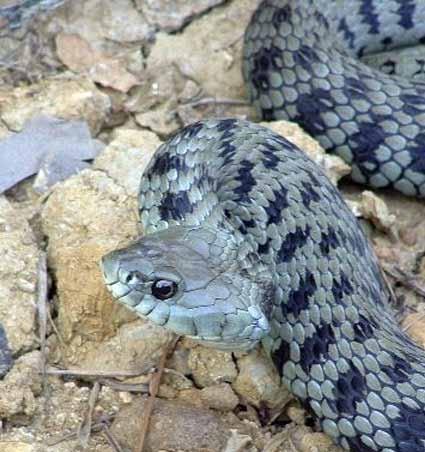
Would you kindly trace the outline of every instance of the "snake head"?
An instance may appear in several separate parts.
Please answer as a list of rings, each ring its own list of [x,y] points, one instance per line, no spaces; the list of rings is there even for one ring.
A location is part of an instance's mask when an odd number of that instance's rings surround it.
[[[224,231],[212,231],[204,228],[177,226],[145,236],[127,247],[110,253],[103,257],[101,265],[107,287],[118,301],[134,311],[139,315],[167,328],[180,335],[184,335],[210,346],[227,350],[246,350],[251,348],[269,333],[269,324],[266,314],[260,306],[264,306],[264,298],[270,294],[270,282],[266,276],[258,277],[258,271],[255,277],[236,259],[238,248],[229,234]]]

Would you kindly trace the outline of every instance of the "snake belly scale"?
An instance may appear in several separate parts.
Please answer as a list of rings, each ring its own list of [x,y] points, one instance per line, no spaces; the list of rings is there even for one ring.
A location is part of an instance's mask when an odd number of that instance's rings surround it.
[[[425,450],[425,352],[400,330],[390,307],[390,295],[371,249],[357,221],[337,191],[318,166],[284,138],[258,125],[234,119],[200,121],[183,129],[158,149],[141,179],[139,198],[140,220],[146,235],[123,249],[111,252],[101,260],[105,281],[114,297],[139,315],[210,346],[230,350],[247,350],[260,343],[272,358],[286,386],[312,410],[323,430],[348,451],[420,452]],[[334,6],[378,5],[374,0],[338,2],[262,2],[247,31],[244,72],[249,81],[252,100],[266,117],[293,118],[331,150],[341,154],[353,164],[353,178],[378,186],[392,186],[410,195],[424,195],[423,153],[419,154],[421,116],[418,98],[421,87],[369,71],[349,56],[334,55],[326,60],[323,48],[299,46],[303,36],[311,31],[320,45],[332,37],[324,13],[338,22]],[[341,117],[348,113],[333,101],[342,98],[342,88],[336,88],[324,102],[325,82],[304,80],[306,59],[313,58],[312,73],[324,71],[315,59],[317,54],[326,63],[339,62],[339,83],[348,83],[356,93],[349,98],[365,110],[372,83],[379,83],[379,91],[411,103],[392,110],[397,100],[370,95],[378,107],[362,112],[354,107],[353,132],[341,145],[334,130],[346,123],[332,125],[329,103]],[[354,53],[368,47],[365,38],[354,34],[353,24],[345,22],[337,31],[351,37]],[[301,69],[287,70],[280,66],[280,79],[273,64],[291,60],[284,53],[288,50]],[[290,103],[286,81],[293,71],[299,77]],[[413,39],[416,29],[403,35],[397,26],[392,36]],[[399,122],[397,130],[382,119],[384,113]],[[410,13],[411,22],[421,14],[421,7]],[[402,142],[409,158],[397,155]],[[403,128],[404,115],[410,115],[409,129]],[[278,102],[277,88],[286,100],[284,105]],[[378,8],[374,20],[378,22],[384,10]],[[313,93],[307,115],[307,93]],[[387,5],[400,6],[401,1],[387,1]],[[374,36],[381,43],[378,28]],[[405,10],[402,23],[408,23]]]

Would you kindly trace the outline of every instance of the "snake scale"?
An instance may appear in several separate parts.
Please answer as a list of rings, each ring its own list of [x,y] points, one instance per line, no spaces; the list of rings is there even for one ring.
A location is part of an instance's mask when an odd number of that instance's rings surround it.
[[[391,297],[372,251],[356,219],[321,169],[293,144],[269,130],[249,122],[235,119],[204,120],[186,127],[159,148],[142,177],[139,196],[140,220],[146,235],[124,249],[113,251],[101,259],[105,282],[115,298],[141,316],[208,345],[227,350],[248,350],[260,342],[273,360],[287,388],[310,408],[324,431],[348,451],[425,452],[425,352],[413,343],[400,329],[390,308]],[[352,164],[354,180],[378,187],[390,186],[408,195],[425,196],[425,89],[422,84],[397,78],[365,66],[357,58],[364,54],[424,40],[425,2],[408,0],[294,1],[266,1],[260,4],[246,32],[243,68],[252,100],[264,117],[296,120],[327,149],[338,154]]]

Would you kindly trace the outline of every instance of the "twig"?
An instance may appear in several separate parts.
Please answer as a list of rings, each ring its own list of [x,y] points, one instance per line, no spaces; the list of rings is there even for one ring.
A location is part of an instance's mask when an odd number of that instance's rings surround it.
[[[64,441],[72,439],[78,436],[78,432],[76,429],[76,431],[66,434],[63,435],[59,437],[51,439],[46,442],[47,446],[51,447],[56,445]],[[91,426],[91,431],[93,432],[97,432],[104,429],[108,422],[112,421],[114,416],[108,416],[110,417],[105,417],[99,422],[97,422]]]
[[[79,441],[82,447],[85,448],[87,447],[91,432],[92,428],[93,417],[93,413],[100,389],[100,384],[97,382],[95,382],[91,391],[88,403],[88,408],[86,413],[81,423],[80,424],[77,432]]]
[[[48,291],[47,272],[47,261],[46,254],[42,252],[38,261],[37,276],[37,309],[39,328],[39,333],[40,339],[42,360],[41,371],[43,378],[43,385],[45,388],[46,382],[46,363],[47,359],[46,352],[47,324],[47,311],[48,313],[47,304]]]
[[[140,434],[138,448],[137,446],[135,452],[143,452],[144,448],[145,441],[147,434],[150,420],[154,406],[155,401],[159,388],[161,378],[164,371],[165,363],[168,356],[170,354],[173,352],[179,337],[176,337],[171,344],[164,351],[160,359],[157,370],[152,376],[149,387],[150,394],[146,402],[144,412],[142,418]]]
[[[117,391],[133,392],[144,393],[144,394],[149,392],[149,388],[147,383],[125,383],[111,379],[106,378],[102,378],[98,380],[100,384],[110,387],[114,390]]]
[[[46,375],[62,375],[80,377],[92,377],[115,378],[123,378],[134,377],[146,374],[150,371],[151,367],[142,369],[135,371],[99,371],[95,370],[73,369],[59,369],[50,367],[45,370]]]
[[[115,452],[124,452],[119,443],[106,424],[104,426],[103,433],[109,444],[114,451]]]
[[[205,97],[198,100],[190,101],[184,104],[189,106],[194,107],[213,104],[213,105],[217,105],[219,104],[224,105],[228,105],[245,106],[250,104],[246,101],[238,99],[217,98],[211,97]]]

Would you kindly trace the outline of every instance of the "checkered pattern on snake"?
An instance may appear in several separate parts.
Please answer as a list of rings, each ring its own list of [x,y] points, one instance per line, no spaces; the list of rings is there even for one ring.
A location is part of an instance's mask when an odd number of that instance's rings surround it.
[[[390,295],[368,243],[354,216],[320,168],[284,138],[264,128],[245,121],[226,119],[204,121],[186,127],[159,148],[141,180],[139,200],[141,223],[147,235],[122,250],[112,251],[101,260],[105,280],[114,297],[138,314],[183,335],[220,349],[245,350],[260,343],[272,358],[286,386],[312,410],[323,430],[346,449],[355,451],[416,452],[425,451],[425,353],[400,330],[389,305]],[[354,53],[379,47],[382,40],[391,46],[390,37],[370,32],[376,40],[368,44],[366,30],[379,30],[383,19],[399,24],[389,32],[392,40],[419,38],[416,29],[404,32],[421,14],[421,8],[406,8],[414,2],[385,1],[393,6],[389,14],[373,0],[349,2],[263,2],[247,32],[245,75],[252,77],[251,96],[267,117],[283,117],[297,120],[326,146],[352,160],[354,178],[379,186],[391,185],[408,194],[423,195],[423,157],[419,154],[422,95],[418,86],[375,73],[342,53],[342,44]],[[344,21],[335,6],[351,12]],[[295,61],[296,67],[284,68],[284,64]]]
[[[423,82],[411,81],[383,73],[360,62],[358,58],[365,55],[418,43],[425,43],[425,0],[267,0],[261,4],[252,19],[245,36],[243,72],[252,102],[266,119],[287,119],[297,122],[327,150],[338,154],[352,166],[352,179],[377,187],[392,187],[408,195],[425,197],[425,86]],[[419,68],[425,59],[423,55],[417,62]]]

